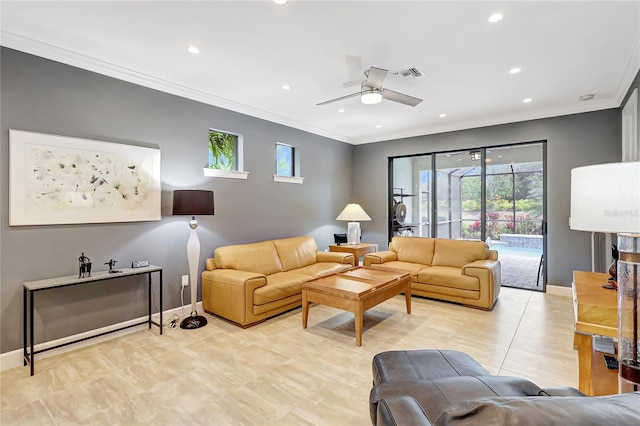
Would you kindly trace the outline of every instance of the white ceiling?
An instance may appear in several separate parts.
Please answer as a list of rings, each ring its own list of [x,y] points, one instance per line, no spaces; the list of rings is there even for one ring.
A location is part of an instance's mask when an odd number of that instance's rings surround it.
[[[467,1],[290,1],[281,7],[270,1],[68,1],[1,1],[1,45],[129,81],[354,144],[618,107],[640,67],[640,1]],[[372,66],[396,71],[415,67],[426,76],[409,82],[389,75],[383,87],[424,99],[414,108],[385,100],[379,105],[362,105],[357,97],[324,106],[314,104],[358,91],[364,70]],[[493,12],[501,12],[505,18],[494,24],[487,21]],[[197,56],[186,51],[192,44],[201,50]],[[584,94],[596,94],[592,101],[578,101]],[[508,74],[513,66],[523,69],[519,74]],[[287,92],[280,87],[286,83],[292,87]]]

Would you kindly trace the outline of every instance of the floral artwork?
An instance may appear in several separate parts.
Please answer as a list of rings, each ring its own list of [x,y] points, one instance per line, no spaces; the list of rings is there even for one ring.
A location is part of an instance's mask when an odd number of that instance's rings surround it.
[[[119,222],[160,219],[160,153],[157,149],[10,130],[11,169],[10,174],[10,225],[69,223]]]

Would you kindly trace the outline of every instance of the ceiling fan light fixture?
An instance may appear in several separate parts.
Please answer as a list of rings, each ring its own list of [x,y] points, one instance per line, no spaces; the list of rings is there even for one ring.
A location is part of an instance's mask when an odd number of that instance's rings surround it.
[[[382,100],[382,94],[380,90],[373,88],[363,89],[361,96],[361,102],[364,104],[379,104]]]

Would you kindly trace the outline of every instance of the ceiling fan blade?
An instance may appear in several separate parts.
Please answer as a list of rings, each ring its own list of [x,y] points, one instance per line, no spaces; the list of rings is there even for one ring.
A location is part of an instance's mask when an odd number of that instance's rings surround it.
[[[387,89],[382,89],[382,94],[383,98],[388,100],[397,102],[414,107],[424,100],[414,97]]]
[[[361,92],[358,92],[351,94],[333,99],[316,104],[318,106],[319,106],[335,102],[353,97],[362,95],[361,94]]]
[[[371,67],[368,71],[367,76],[366,85],[373,88],[382,89],[382,84],[389,70],[380,69],[380,68]]]

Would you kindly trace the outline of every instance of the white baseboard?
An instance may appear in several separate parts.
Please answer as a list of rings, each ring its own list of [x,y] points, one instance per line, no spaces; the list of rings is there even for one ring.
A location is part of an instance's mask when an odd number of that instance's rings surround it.
[[[105,341],[139,331],[147,328],[148,324],[142,324],[110,333],[109,332],[147,320],[148,316],[138,318],[100,328],[84,332],[74,335],[35,345],[34,350],[39,351],[65,344],[80,339],[91,339],[71,344],[45,352],[36,355],[37,359],[42,359],[57,355]],[[5,353],[0,354],[0,371],[2,371],[23,365],[23,348]],[[172,317],[176,315],[181,318],[190,313],[191,305],[186,305],[183,307],[179,307],[164,311],[163,312],[164,327],[168,327]],[[204,312],[202,309],[202,302],[197,302],[196,306],[197,312]],[[159,321],[159,314],[157,313],[152,315],[152,319],[157,322]],[[108,333],[110,334],[99,335],[103,333]]]
[[[571,298],[572,297],[572,288],[570,287],[554,285],[547,285],[546,288],[546,293],[550,295],[553,295],[567,297]]]

